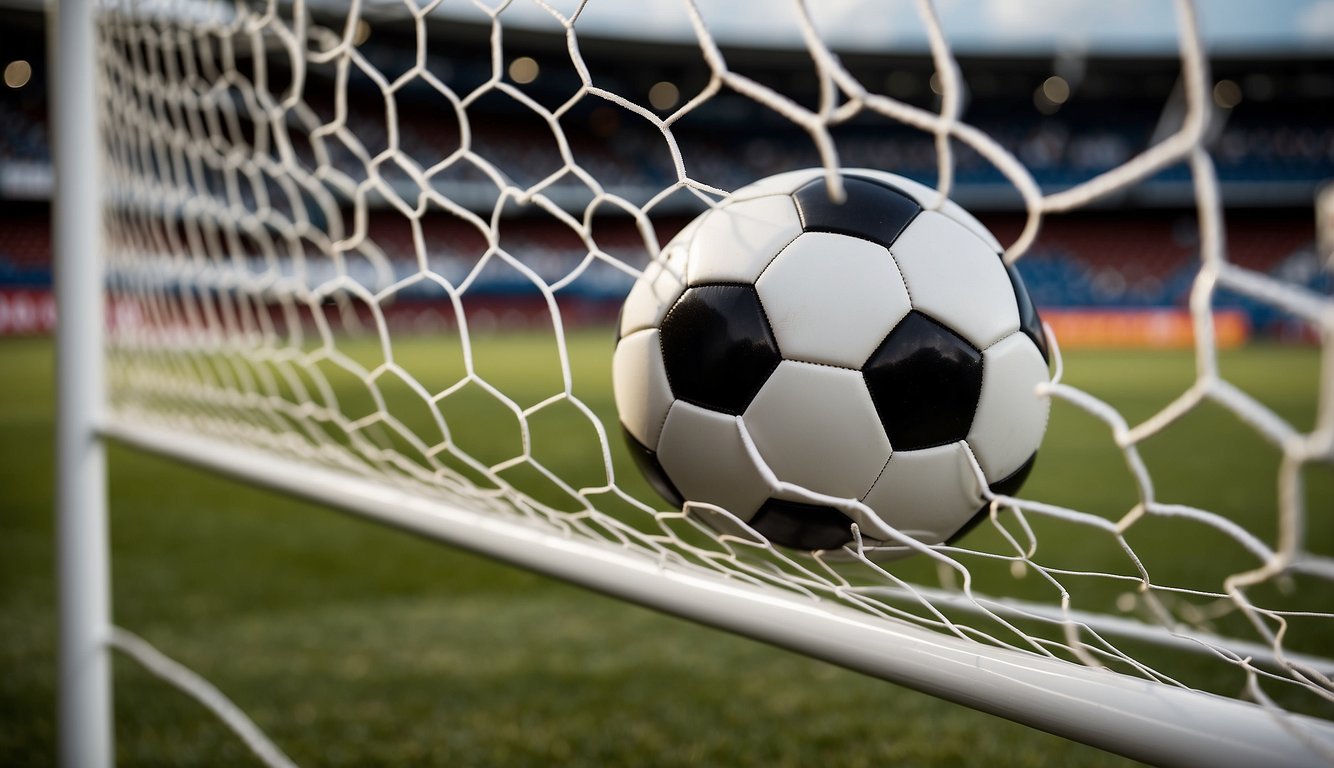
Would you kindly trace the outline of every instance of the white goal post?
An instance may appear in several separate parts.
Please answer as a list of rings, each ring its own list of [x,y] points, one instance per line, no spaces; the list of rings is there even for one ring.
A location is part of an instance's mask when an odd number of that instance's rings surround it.
[[[105,443],[112,440],[459,546],[665,612],[766,642],[1153,764],[1229,766],[1334,764],[1334,658],[1311,643],[1334,624],[1334,555],[1309,533],[1308,472],[1334,465],[1334,299],[1304,285],[1229,262],[1217,176],[1207,147],[1211,81],[1191,2],[1177,2],[1184,116],[1178,131],[1079,184],[1048,195],[1012,151],[966,120],[960,69],[930,0],[919,3],[941,99],[931,110],[859,81],[821,39],[802,0],[793,2],[796,46],[809,55],[821,102],[813,107],[734,69],[692,0],[682,0],[700,73],[700,91],[653,106],[605,87],[584,56],[578,16],[592,3],[532,3],[574,85],[565,102],[549,104],[522,88],[532,77],[505,48],[512,4],[466,6],[486,40],[484,64],[447,61],[433,36],[458,19],[438,14],[440,3],[62,1],[52,4],[54,251],[58,307],[59,750],[64,766],[110,765],[112,757],[111,648],[150,657],[111,621]],[[1130,508],[1096,513],[1047,499],[994,495],[979,537],[919,549],[906,567],[872,561],[852,546],[838,553],[793,554],[739,528],[724,535],[697,521],[717,508],[671,509],[640,490],[616,436],[616,415],[591,405],[589,378],[568,350],[584,290],[625,291],[633,277],[661,265],[659,228],[714,205],[742,181],[687,126],[721,99],[748,103],[796,128],[838,192],[842,126],[862,118],[930,141],[943,195],[951,192],[958,152],[969,152],[1002,173],[1026,214],[1004,257],[1013,264],[1029,251],[1046,216],[1095,204],[1175,164],[1189,168],[1199,230],[1199,262],[1189,289],[1196,378],[1139,421],[1065,380],[1059,348],[1048,395],[1120,457]],[[1140,447],[1205,407],[1224,409],[1278,456],[1272,506],[1252,520],[1155,494],[1155,470]],[[1312,425],[1294,425],[1222,373],[1214,326],[1217,295],[1225,290],[1283,312],[1309,327],[1322,355]],[[1186,526],[1237,551],[1207,585],[1180,576],[1139,532],[1157,524]],[[515,313],[546,342],[542,369],[510,377],[489,366]],[[641,126],[626,151],[663,152],[668,176],[633,177],[599,147]],[[1114,554],[1086,569],[1039,545],[1052,535],[1079,535]],[[451,370],[419,372],[404,351],[422,332],[453,361]],[[470,441],[478,412],[514,439],[507,449]],[[565,437],[582,464],[565,468],[541,447],[549,429]],[[380,24],[403,33],[403,55],[362,45]],[[438,137],[421,136],[414,99],[447,116]],[[229,720],[271,765],[286,760],[235,714]],[[522,312],[491,301],[491,290],[518,285],[530,303]],[[444,320],[401,310],[430,297]],[[552,141],[547,156],[528,147],[536,135]]]
[[[110,629],[110,577],[106,450],[100,429],[105,419],[105,349],[100,139],[96,122],[98,74],[93,2],[51,3],[49,63],[55,88],[51,114],[55,193],[52,204],[52,258],[58,316],[57,333],[56,516],[58,585],[58,688],[59,757],[62,765],[110,765],[113,753]]]

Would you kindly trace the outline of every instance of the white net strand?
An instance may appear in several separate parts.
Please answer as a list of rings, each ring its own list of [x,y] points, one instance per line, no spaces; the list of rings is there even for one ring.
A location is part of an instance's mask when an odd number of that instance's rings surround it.
[[[326,5],[264,3],[106,3],[100,17],[110,290],[117,319],[110,356],[115,420],[214,438],[647,556],[666,565],[852,606],[872,616],[924,626],[974,642],[1097,666],[1183,688],[1214,671],[1180,673],[1173,655],[1140,650],[1147,641],[1233,671],[1240,681],[1228,693],[1329,718],[1331,661],[1312,652],[1310,638],[1329,632],[1334,561],[1310,541],[1305,476],[1334,462],[1334,302],[1328,296],[1228,262],[1217,176],[1204,141],[1210,112],[1209,75],[1192,3],[1177,2],[1185,113],[1180,129],[1124,163],[1062,191],[1046,195],[1013,151],[962,118],[962,73],[932,3],[918,3],[942,93],[939,112],[895,100],[860,83],[822,40],[803,2],[796,3],[798,31],[820,86],[816,108],[736,70],[693,2],[685,4],[707,80],[666,117],[614,89],[617,81],[580,51],[581,4],[568,16],[541,1],[576,85],[554,108],[507,77],[506,23],[512,4],[476,5],[487,71],[448,58],[439,3]],[[670,227],[743,183],[689,134],[700,111],[727,99],[756,104],[800,129],[827,170],[831,196],[841,195],[837,127],[862,116],[921,131],[935,147],[940,206],[953,188],[957,149],[964,146],[1000,171],[1026,206],[1025,225],[1004,256],[1011,263],[1027,253],[1045,216],[1083,208],[1182,162],[1192,170],[1201,255],[1189,303],[1196,341],[1194,379],[1144,419],[1130,420],[1111,403],[1062,380],[1064,361],[1055,349],[1054,418],[1088,418],[1087,430],[1120,456],[1131,505],[1119,512],[1079,510],[1058,501],[992,496],[987,542],[929,546],[900,535],[922,565],[905,569],[868,560],[858,538],[846,551],[800,555],[774,548],[727,511],[703,504],[668,510],[639,486],[614,437],[617,416],[590,394],[589,377],[606,373],[581,357],[578,291],[611,285],[622,291],[646,269],[672,269],[660,246]],[[1140,449],[1207,408],[1222,408],[1279,455],[1271,520],[1255,529],[1216,510],[1158,496],[1154,461]],[[1222,374],[1214,325],[1219,291],[1226,289],[1307,322],[1322,344],[1315,424],[1303,431]],[[1142,552],[1141,531],[1168,520],[1224,538],[1252,562],[1207,584],[1174,581],[1173,563]],[[649,182],[611,161],[616,142],[645,157],[668,157],[663,175]],[[1104,548],[1096,568],[1075,567],[1060,557],[1057,529]],[[597,109],[613,110],[624,136],[598,144],[571,127]],[[785,483],[765,469],[770,488],[835,506],[858,506]],[[489,301],[497,286],[523,295],[525,310]],[[400,30],[399,47],[363,44],[382,28]],[[493,329],[521,321],[535,330],[507,334]],[[700,515],[727,522],[725,534],[699,523]],[[405,320],[418,300],[440,308]],[[422,366],[421,345],[434,345],[433,364]],[[478,443],[476,423],[484,419],[491,443]],[[1183,539],[1178,557],[1202,557]]]
[[[217,716],[228,728],[232,730],[260,761],[271,768],[295,768],[295,763],[259,729],[257,725],[224,694],[212,684],[178,662],[166,656],[146,641],[129,631],[119,627],[111,627],[108,644],[136,661],[147,671],[186,693]]]

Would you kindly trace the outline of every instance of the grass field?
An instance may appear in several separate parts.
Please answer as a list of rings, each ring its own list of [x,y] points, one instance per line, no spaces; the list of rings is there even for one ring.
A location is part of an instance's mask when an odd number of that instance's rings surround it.
[[[1112,765],[1126,762],[1090,748],[807,659],[646,611],[431,543],[121,448],[112,448],[113,609],[117,620],[219,685],[302,765],[989,765]],[[52,347],[45,339],[0,342],[0,598],[0,766],[50,765],[55,751],[52,492]],[[1271,541],[1276,451],[1257,444],[1247,428],[1223,410],[1207,407],[1143,446],[1161,497],[1220,509]],[[248,764],[243,746],[194,703],[123,660],[116,664],[117,755],[120,765],[205,766]],[[1071,407],[1058,405],[1041,460],[1025,493],[1114,517],[1133,503],[1133,492],[1101,425]],[[1161,407],[1193,378],[1189,354],[1130,351],[1068,355],[1068,379],[1114,404],[1133,421]],[[1314,420],[1318,356],[1307,348],[1257,347],[1225,355],[1224,374],[1302,429]],[[1186,582],[1237,555],[1222,541],[1210,563],[1172,558],[1174,529],[1146,526],[1132,543],[1159,564],[1164,578]],[[611,351],[605,334],[573,336],[576,380],[593,382],[582,396],[605,414],[611,395],[591,375]],[[1334,504],[1334,478],[1327,469],[1307,475],[1310,541],[1334,544]],[[549,384],[525,371],[501,369],[520,355],[500,349],[490,375],[539,391]],[[1070,561],[1096,564],[1104,543],[1057,540]],[[440,357],[419,347],[407,355],[428,368]],[[1333,641],[1327,631],[1307,641],[1327,651]]]

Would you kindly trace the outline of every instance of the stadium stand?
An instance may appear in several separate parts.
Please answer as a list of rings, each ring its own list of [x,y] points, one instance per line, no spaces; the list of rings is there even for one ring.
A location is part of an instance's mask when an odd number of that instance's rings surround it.
[[[1238,96],[1220,101],[1212,147],[1229,212],[1228,239],[1232,261],[1253,269],[1299,275],[1311,289],[1329,293],[1332,280],[1314,256],[1311,199],[1317,184],[1334,177],[1334,127],[1306,105],[1334,94],[1330,62],[1275,55],[1269,58],[1221,59],[1215,63],[1215,79],[1231,83]],[[1064,65],[1046,58],[962,57],[960,64],[969,89],[966,118],[1016,153],[1045,189],[1060,189],[1119,165],[1173,126],[1176,59],[1160,57],[1091,58],[1080,62],[1060,103],[1044,101],[1043,82]],[[1040,306],[1071,308],[1184,308],[1196,243],[1189,170],[1177,165],[1164,170],[1110,210],[1048,218],[1039,240],[1019,265]],[[361,147],[332,132],[324,140],[336,168],[354,183],[366,176],[366,159],[388,145],[382,114],[391,107],[399,114],[399,143],[416,168],[377,167],[406,205],[420,193],[413,174],[477,211],[493,208],[498,188],[478,166],[467,161],[435,168],[460,147],[461,133],[454,105],[419,81],[395,93],[392,106],[367,78],[354,75],[349,85],[349,130]],[[47,203],[3,181],[22,170],[50,166],[43,90],[39,77],[32,87],[0,93],[0,290],[44,289],[50,281]],[[673,127],[691,177],[726,189],[781,171],[819,163],[808,137],[750,102],[722,95]],[[582,104],[561,119],[575,160],[610,190],[640,205],[676,177],[656,127],[614,104]],[[495,94],[468,106],[474,151],[523,186],[563,166],[549,126],[511,98]],[[930,137],[878,119],[855,119],[838,130],[841,163],[886,169],[933,184],[937,161]],[[642,44],[643,67],[627,73],[616,42],[580,39],[582,52],[600,86],[619,93],[642,94],[654,82],[676,82],[683,101],[702,86],[699,75],[681,67],[690,52],[682,45]],[[524,255],[545,280],[556,281],[586,260],[588,246],[557,220],[514,207],[515,226],[501,226],[501,248]],[[1022,225],[1018,197],[998,171],[972,151],[957,152],[956,197],[993,227],[1002,243],[1014,239]],[[477,265],[487,244],[469,223],[441,209],[422,219],[425,262],[449,280],[464,280]],[[889,95],[929,108],[935,104],[927,55],[876,57],[850,51],[844,61],[866,84],[883,83]],[[533,57],[542,72],[523,91],[540,105],[556,106],[579,86],[558,37],[516,30],[506,38],[508,50]],[[779,82],[813,104],[818,88],[803,53],[790,51],[728,49],[729,62],[762,82]],[[455,25],[431,31],[450,42],[451,60],[431,59],[427,65],[465,88],[489,77],[487,29]],[[402,217],[372,213],[364,247],[384,253],[393,269],[379,283],[400,279],[418,269],[415,237]],[[389,76],[413,66],[412,47],[404,29],[376,21],[363,54]],[[598,246],[623,258],[644,260],[647,249],[633,222],[609,209],[594,228]],[[500,298],[531,292],[531,285],[497,260],[474,276],[476,294]],[[701,209],[698,202],[681,193],[654,211],[662,242]],[[630,277],[610,270],[596,281],[579,281],[581,299],[613,304],[629,287]],[[307,101],[317,121],[334,121],[333,77],[313,68]],[[1283,334],[1283,321],[1227,296],[1222,303],[1246,312],[1253,329]],[[592,197],[584,183],[569,173],[552,187],[551,195],[579,205]],[[42,61],[42,34],[25,38],[12,54]],[[18,25],[41,26],[39,17],[14,10]],[[405,290],[403,299],[429,298],[429,287]],[[217,173],[195,183],[222,184]],[[586,316],[606,318],[605,307]]]

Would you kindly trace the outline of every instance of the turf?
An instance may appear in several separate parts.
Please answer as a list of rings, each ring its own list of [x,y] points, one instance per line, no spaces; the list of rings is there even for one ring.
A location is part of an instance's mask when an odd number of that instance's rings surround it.
[[[114,609],[116,620],[208,677],[240,705],[301,765],[355,765],[1112,765],[1126,762],[1103,752],[785,652],[623,604],[471,555],[138,453],[113,447],[111,484]],[[54,760],[54,607],[52,514],[52,348],[45,339],[0,342],[0,637],[0,765],[45,765]],[[1217,506],[1269,539],[1277,452],[1256,443],[1239,420],[1218,408],[1206,408],[1144,446],[1161,498]],[[195,704],[123,660],[116,663],[116,754],[120,765],[231,766],[249,760],[241,744]],[[1124,478],[1105,479],[1121,462],[1107,447],[1106,428],[1070,406],[1057,405],[1042,459],[1026,492],[1115,517],[1134,502]],[[1069,379],[1114,404],[1132,419],[1147,416],[1192,379],[1192,361],[1182,353],[1130,351],[1069,356]],[[1303,428],[1314,420],[1319,356],[1300,347],[1256,347],[1224,356],[1227,377]],[[531,349],[497,347],[479,365],[531,405],[560,383],[560,369],[547,359],[533,374]],[[600,412],[608,412],[605,335],[575,335],[571,347],[578,393]],[[1134,541],[1176,579],[1188,580],[1219,563],[1173,562],[1171,527]],[[451,377],[458,359],[420,342],[396,351],[415,377]],[[541,430],[551,462],[581,462],[558,447],[572,416],[552,412]],[[1334,478],[1324,470],[1306,477],[1311,509],[1334,508]],[[1075,562],[1099,558],[1102,542],[1050,539]],[[1313,542],[1334,542],[1329,516],[1312,515],[1308,535]],[[542,339],[521,339],[514,344],[545,349]],[[1245,558],[1220,546],[1218,558]],[[1201,440],[1218,450],[1190,449]]]

